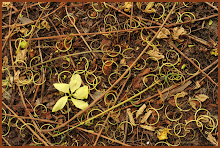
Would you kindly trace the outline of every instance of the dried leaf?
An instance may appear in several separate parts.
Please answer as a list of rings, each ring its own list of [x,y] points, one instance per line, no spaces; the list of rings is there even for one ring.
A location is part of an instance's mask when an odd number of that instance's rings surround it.
[[[44,19],[41,23],[41,25],[49,31],[50,30],[50,26],[48,22],[45,20]]]
[[[210,97],[206,96],[208,95],[202,94],[198,94],[200,95],[196,95],[195,98],[201,101],[202,102],[203,102]]]
[[[26,61],[27,57],[26,55],[27,51],[26,47],[24,50],[18,50],[18,52],[16,56],[16,60],[15,61],[21,60],[22,61]]]
[[[167,29],[163,27],[157,36],[158,39],[167,38],[169,37],[166,35],[170,35],[170,31]]]
[[[147,120],[152,113],[152,111],[150,110],[146,113],[145,114],[140,122],[141,123],[147,122]]]
[[[164,54],[163,56],[162,53],[160,53],[158,48],[155,47],[154,50],[150,50],[146,53],[148,54],[153,57],[155,57],[152,59],[155,60],[154,58],[157,58],[155,59],[159,60],[164,58]]]
[[[26,84],[31,84],[32,82],[32,80],[29,80],[25,79],[25,76],[20,77],[19,74],[20,76],[20,70],[19,70],[15,72],[14,77],[12,76],[10,77],[10,81],[13,85],[13,82],[17,84],[16,85],[21,86],[28,85]]]
[[[19,19],[23,25],[24,24],[29,23],[33,21],[33,20],[30,19],[25,17],[19,17]]]
[[[218,142],[215,138],[215,136],[214,138],[210,132],[208,136],[207,135],[207,140],[209,140],[213,145],[218,146]]]
[[[151,69],[152,68],[147,68],[143,70],[142,70],[140,74],[139,73],[137,77],[141,77],[142,76],[150,73]]]
[[[141,125],[139,126],[150,131],[155,131],[155,127],[146,125]]]
[[[201,87],[200,83],[198,82],[200,81],[196,81],[195,84],[196,84],[194,88],[192,89],[197,89]]]
[[[120,64],[122,65],[126,65],[126,59],[124,58],[120,60]]]
[[[177,93],[175,96],[175,98],[180,98],[185,96],[189,94],[188,93],[183,91],[181,93]]]
[[[172,35],[173,39],[179,42],[183,42],[185,40],[181,40],[180,41],[179,36],[186,34],[186,32],[183,27],[177,28],[179,27],[175,27],[173,30],[173,34]]]
[[[189,97],[189,103],[192,107],[193,109],[197,110],[196,105],[196,104],[192,99],[191,101],[191,97]]]
[[[146,104],[143,104],[136,113],[136,120],[139,116],[140,115],[144,112],[144,111],[146,107]]]
[[[157,11],[153,8],[152,7],[154,6],[154,2],[149,2],[146,7],[144,11],[142,12],[149,13],[155,13]]]
[[[131,114],[131,109],[129,108],[127,109],[127,113],[129,117],[129,119],[130,121],[133,126],[136,126],[133,116],[132,112]]]

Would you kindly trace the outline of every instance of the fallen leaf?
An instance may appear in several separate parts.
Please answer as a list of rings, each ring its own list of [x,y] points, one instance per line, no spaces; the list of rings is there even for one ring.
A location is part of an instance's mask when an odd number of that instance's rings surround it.
[[[18,50],[18,52],[16,56],[16,60],[15,61],[21,60],[22,61],[26,61],[27,57],[26,58],[27,49],[26,48],[23,50]]]
[[[146,104],[143,104],[136,113],[136,120],[139,116],[140,115],[144,112],[144,111],[146,107]]]
[[[177,28],[179,27],[175,27],[173,30],[173,34],[172,35],[173,39],[179,42],[183,42],[185,40],[181,40],[180,41],[179,36],[187,34],[186,33],[186,32],[183,27]]]
[[[156,61],[156,60],[157,59],[158,60],[165,58],[163,57],[165,56],[161,54],[163,53],[160,53],[158,48],[156,47],[155,46],[154,50],[151,50],[147,51],[147,55],[148,54],[153,57],[155,57],[153,58],[151,58]],[[155,60],[154,58],[155,58],[156,58]]]
[[[195,84],[196,84],[194,88],[192,89],[197,89],[201,87],[200,83],[198,82],[200,81],[196,81]]]
[[[152,113],[152,111],[150,110],[146,113],[145,114],[142,118],[143,119],[139,122],[142,123],[147,122],[147,120]]]
[[[150,73],[151,72],[151,68],[147,68],[143,70],[142,70],[140,74],[139,73],[137,77],[141,77],[142,76]]]
[[[218,146],[218,142],[215,138],[215,136],[214,138],[210,132],[208,136],[207,135],[207,140],[209,140],[213,145]]]
[[[163,27],[157,36],[158,39],[167,38],[169,37],[166,35],[170,35],[170,31],[167,29]]]
[[[49,31],[51,27],[50,27],[49,23],[45,20],[44,19],[41,23],[41,24],[43,27],[44,28],[45,28]]]
[[[149,2],[146,7],[144,11],[142,12],[149,13],[155,13],[157,11],[153,8],[152,7],[154,6],[154,2]]]
[[[191,97],[189,97],[189,103],[192,107],[193,108],[196,110],[197,110],[196,105],[196,104],[192,99],[191,101]]]
[[[122,65],[126,65],[126,59],[124,58],[123,57],[120,61],[121,66]]]
[[[23,25],[24,24],[29,23],[33,21],[33,20],[30,19],[25,17],[19,17],[19,19]]]
[[[200,95],[196,95],[195,98],[201,101],[202,102],[203,102],[210,97],[206,96],[208,95],[202,94],[198,94]]]
[[[150,131],[155,131],[155,127],[146,125],[141,125],[139,126]]]
[[[129,108],[127,109],[127,113],[129,117],[129,119],[130,121],[133,126],[136,126],[133,116],[132,112],[131,114],[131,109]]]

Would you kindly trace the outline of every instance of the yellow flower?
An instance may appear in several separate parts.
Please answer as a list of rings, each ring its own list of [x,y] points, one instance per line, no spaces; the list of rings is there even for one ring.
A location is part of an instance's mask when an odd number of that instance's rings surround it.
[[[81,78],[79,74],[76,74],[72,75],[72,76],[69,84],[63,83],[57,83],[53,84],[56,89],[64,93],[70,94],[68,95],[70,96],[66,96],[62,97],[57,101],[52,110],[52,112],[55,112],[62,109],[65,105],[68,99],[68,97],[71,97],[71,99],[74,105],[78,108],[83,109],[87,107],[88,105],[88,103],[77,99],[87,99],[88,97],[89,91],[88,86],[86,86],[80,87],[82,82]]]
[[[163,140],[168,139],[167,134],[169,130],[170,129],[164,128],[166,129],[159,129],[158,133],[157,131],[157,136],[159,140]]]

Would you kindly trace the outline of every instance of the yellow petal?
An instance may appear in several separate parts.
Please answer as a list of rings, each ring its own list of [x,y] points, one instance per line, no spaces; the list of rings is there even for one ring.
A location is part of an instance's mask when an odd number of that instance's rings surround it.
[[[69,85],[70,85],[70,89],[72,93],[76,91],[74,90],[77,90],[80,86],[82,82],[81,78],[79,74],[75,74],[73,75],[72,75]]]
[[[57,101],[52,110],[52,112],[55,112],[62,109],[65,105],[67,101],[68,97],[69,96],[65,96],[63,97],[62,97]]]
[[[76,91],[73,95],[75,98],[80,99],[87,99],[88,97],[89,89],[88,91],[88,86],[85,86],[81,87],[78,89]]]
[[[157,132],[157,136],[159,140],[163,140],[168,139],[167,134],[169,130],[166,128],[165,129],[161,129]]]
[[[55,83],[53,84],[56,89],[60,91],[65,93],[69,93],[69,86],[70,88],[69,84],[61,83]]]
[[[88,103],[81,100],[79,100],[71,98],[71,99],[73,103],[77,108],[82,109],[82,110],[88,106]]]

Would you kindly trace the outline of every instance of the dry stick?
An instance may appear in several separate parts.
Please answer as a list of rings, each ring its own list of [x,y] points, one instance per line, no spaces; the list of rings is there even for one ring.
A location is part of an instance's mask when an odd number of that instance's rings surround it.
[[[131,30],[132,23],[133,11],[133,2],[130,4],[132,5],[131,9],[130,22],[130,29],[128,30]],[[130,35],[131,31],[129,31],[128,45],[130,45]]]
[[[78,29],[75,24],[75,22],[73,23],[72,19],[70,19],[67,9],[67,6],[65,6],[65,9],[68,17],[72,24],[75,28],[77,30],[78,34],[81,34],[79,30]],[[82,35],[79,36],[83,39],[83,40],[86,45],[91,52],[92,50],[88,44],[85,39]],[[95,58],[98,59],[97,55],[94,53],[92,53]]]
[[[107,118],[106,116],[106,120],[105,120],[101,129],[99,132],[95,142],[94,142],[93,146],[96,146],[97,143],[103,129],[104,129],[105,125],[107,122],[107,121],[109,118],[111,114],[111,112],[109,112]],[[121,94],[125,86],[131,75],[128,76],[128,77],[121,88],[121,89],[116,99],[115,100],[114,104],[112,105],[114,106],[119,98],[119,97]]]
[[[2,139],[5,141],[8,146],[11,146],[7,140],[2,136]]]
[[[5,47],[7,42],[10,37],[10,36],[13,31],[15,27],[15,25],[13,25],[12,29],[9,33],[8,36],[5,41],[4,45],[2,47],[2,52],[4,48]],[[21,11],[16,20],[14,24],[16,24],[18,20],[20,17],[20,16],[22,13],[26,5],[26,1],[24,5],[25,6],[23,6]]]
[[[36,133],[33,129],[20,118],[19,119],[19,115],[18,117],[17,114],[11,109],[9,109],[11,108],[7,106],[9,105],[7,105],[3,102],[1,103],[11,112],[16,116],[14,117],[17,117],[25,126],[26,124],[26,126],[37,138],[47,146],[50,146],[37,134]]]
[[[62,123],[49,120],[45,119],[34,118],[21,116],[17,116],[16,114],[12,115],[10,114],[6,114],[2,113],[2,115],[5,115],[19,118],[20,120],[20,118],[27,119],[38,120],[42,122],[47,122],[57,124],[62,124]],[[109,140],[110,140],[116,143],[121,144],[125,146],[130,146],[130,145],[122,143],[121,141],[115,140],[105,136],[101,135],[101,137],[106,139]],[[98,133],[93,132],[82,128],[76,127],[76,129],[87,132],[88,133],[95,135],[98,135]],[[73,125],[69,125],[72,127],[73,127]],[[27,126],[29,126],[28,124]]]
[[[189,61],[200,71],[214,84],[217,86],[219,85],[211,79],[213,78],[211,78],[202,70],[189,58],[176,47],[176,46],[171,43],[168,43],[171,45],[183,56]]]
[[[162,25],[161,25],[159,29],[152,39],[149,43],[143,50],[142,52],[131,65],[121,76],[113,85],[98,98],[94,101],[87,107],[83,110],[82,110],[79,112],[69,120],[58,127],[48,130],[42,130],[42,132],[46,132],[53,131],[65,126],[67,124],[73,120],[78,116],[85,112],[85,111],[91,107],[98,101],[102,98],[103,98],[105,94],[111,90],[115,85],[123,79],[123,78],[136,63],[141,57],[143,55],[150,45],[154,40],[166,22],[171,14],[174,8],[175,8],[176,2],[175,2],[172,9],[171,10],[167,16],[165,20]]]
[[[216,67],[213,68],[207,75],[211,74],[218,66],[217,64]],[[199,83],[204,79],[207,77],[205,75],[199,82]]]
[[[204,2],[213,8],[218,11],[218,8],[215,6],[214,6],[208,2]]]
[[[122,32],[126,32],[130,31],[130,29],[126,29],[126,30],[113,31],[103,32],[87,33],[73,34],[67,35],[53,36],[47,37],[33,38],[29,40],[45,40],[49,39],[64,38],[70,36],[70,37],[73,36],[84,36],[89,35],[93,35],[97,34],[95,35],[102,34],[115,33]],[[147,29],[152,29],[161,27],[159,26],[152,26],[150,27],[146,27],[131,29],[131,31],[135,31],[140,30],[144,28]],[[12,39],[12,41],[14,41],[17,39]],[[30,39],[23,39],[27,41]],[[2,39],[2,41],[5,41],[5,39]]]
[[[172,86],[165,90],[164,90],[161,92],[162,94],[166,92],[175,88],[184,83],[185,82],[183,81],[181,82],[179,83],[181,84],[177,84]],[[136,103],[133,104],[136,105],[137,105],[143,102],[145,102],[155,97],[159,96],[159,93],[156,94],[148,98],[142,100]],[[217,60],[202,70],[202,71],[206,71],[207,70],[211,67],[218,62],[218,58]],[[185,81],[186,82],[193,78],[201,73],[200,70],[199,72],[195,74],[187,79]],[[122,110],[133,106],[134,105],[129,105],[123,108],[122,109]]]

